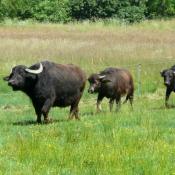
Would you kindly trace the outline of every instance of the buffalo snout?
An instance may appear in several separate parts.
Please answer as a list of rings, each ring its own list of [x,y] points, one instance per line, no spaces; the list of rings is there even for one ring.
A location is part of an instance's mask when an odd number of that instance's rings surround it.
[[[8,81],[9,80],[9,76],[5,76],[7,77],[3,77],[4,82],[5,81]]]
[[[92,93],[90,94],[94,93],[94,87],[90,87],[88,90],[88,93]]]
[[[169,81],[165,81],[164,83],[167,87],[168,85],[169,87],[170,83]]]
[[[12,79],[8,81],[8,85],[12,86],[16,85],[16,81],[13,79]]]

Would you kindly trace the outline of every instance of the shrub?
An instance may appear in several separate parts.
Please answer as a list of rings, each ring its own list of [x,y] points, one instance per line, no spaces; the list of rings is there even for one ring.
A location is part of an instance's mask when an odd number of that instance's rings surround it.
[[[32,16],[32,6],[37,2],[34,0],[2,0],[3,11],[5,12],[4,17],[14,18],[23,19],[21,20],[26,19],[33,17]]]
[[[168,17],[175,16],[175,0],[115,0],[0,0],[0,22],[5,18],[12,18],[10,19],[16,18],[21,20],[30,19],[28,18],[34,19],[39,21],[58,22],[67,22],[73,19],[78,20],[83,20],[106,19],[108,20],[110,18],[115,19],[115,18],[130,22],[131,23],[135,22],[139,22],[145,18],[151,18],[164,17]]]
[[[3,11],[2,4],[0,0],[0,23],[3,19],[3,15],[4,17]]]
[[[145,15],[144,16],[145,10],[145,1],[143,0],[142,2],[140,1],[122,0],[76,0],[72,1],[70,0],[70,4],[71,13],[72,17],[78,20],[91,19],[98,18],[96,19],[103,18],[101,19],[108,18],[112,18],[116,15],[119,19],[123,19],[130,22],[138,22],[144,19]]]
[[[43,0],[45,1],[40,1],[33,9],[33,15],[34,19],[39,20],[37,21],[42,21],[59,22],[66,22],[70,20],[69,10],[68,5],[68,1],[66,0]]]
[[[145,17],[144,11],[145,12],[144,8],[142,8],[135,6],[129,6],[127,7],[126,7],[119,9],[118,14],[118,18],[130,23],[137,22],[138,22],[142,21]]]
[[[147,12],[147,16],[148,18],[163,17],[174,16],[175,14],[175,1],[173,0],[157,0],[151,1],[153,0],[148,0],[146,4],[148,13]]]
[[[79,20],[90,19],[92,19],[96,17],[97,16],[96,11],[96,7],[97,5],[96,0],[70,0],[69,3],[72,18]]]

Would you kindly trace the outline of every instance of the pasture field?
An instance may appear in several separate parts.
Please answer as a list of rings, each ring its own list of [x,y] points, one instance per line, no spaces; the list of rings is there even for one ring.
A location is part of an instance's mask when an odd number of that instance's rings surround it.
[[[36,24],[21,22],[13,24],[6,24],[0,25],[0,174],[14,175],[33,174],[88,175],[109,175],[107,174],[115,175],[164,175],[175,174],[175,109],[171,108],[167,110],[164,106],[164,98],[165,88],[163,85],[163,80],[160,76],[160,70],[169,67],[175,63],[175,20],[167,21],[149,21],[129,26],[121,25],[113,23],[109,24],[100,22],[91,24],[87,22],[79,24]],[[133,74],[136,89],[134,103],[134,110],[131,110],[129,103],[122,105],[119,112],[109,112],[108,101],[104,100],[102,104],[103,109],[101,113],[96,113],[95,107],[96,95],[91,95],[87,93],[88,83],[79,106],[81,121],[67,121],[69,108],[55,108],[50,111],[50,115],[55,122],[47,125],[44,124],[40,125],[35,124],[35,114],[31,103],[27,96],[19,92],[13,92],[1,78],[8,74],[13,66],[19,64],[30,65],[42,60],[51,60],[60,63],[72,63],[78,65],[84,69],[88,75],[93,72],[97,72],[109,66],[124,67],[128,68]],[[137,64],[141,64],[141,71],[138,76]],[[175,97],[173,93],[169,102],[174,103]],[[138,94],[138,84],[141,83],[141,94]],[[141,82],[137,81],[140,76]]]

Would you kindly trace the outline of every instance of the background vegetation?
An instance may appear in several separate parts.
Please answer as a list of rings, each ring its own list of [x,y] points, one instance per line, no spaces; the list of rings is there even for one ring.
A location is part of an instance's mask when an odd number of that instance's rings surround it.
[[[10,21],[0,26],[0,148],[0,174],[11,174],[15,175],[32,174],[91,175],[105,175],[109,174],[132,175],[138,174],[153,175],[157,174],[162,175],[175,173],[175,121],[174,108],[166,109],[164,106],[164,100],[165,88],[163,85],[163,80],[160,76],[160,70],[170,67],[174,64],[175,52],[175,30],[175,20],[170,20],[166,21],[146,21],[142,23],[130,25],[119,25],[111,23],[102,22],[90,23],[86,22],[74,24],[36,24],[24,22],[12,23]],[[3,82],[2,77],[9,74],[12,66],[22,64],[29,66],[39,61],[47,59],[59,63],[72,63],[78,65],[86,71],[87,75],[93,72],[97,72],[109,66],[124,67],[131,71],[134,78],[134,82],[136,87],[134,103],[134,108],[133,112],[128,104],[122,105],[121,110],[116,113],[114,105],[114,111],[110,114],[108,106],[108,101],[105,99],[102,104],[103,109],[101,113],[96,114],[95,109],[96,95],[87,94],[88,82],[80,104],[80,113],[81,121],[67,121],[69,108],[55,108],[50,111],[50,115],[54,120],[53,124],[43,125],[39,125],[35,124],[36,117],[32,105],[27,96],[19,92],[13,92],[6,82]],[[138,88],[136,65],[142,63],[141,75],[142,95],[138,96],[137,92]],[[174,103],[174,95],[172,95],[169,103]]]
[[[16,18],[22,20],[26,19],[30,19],[39,21],[44,22],[65,22],[77,20],[92,20],[107,19],[111,18],[116,20],[133,23],[134,22],[139,22],[145,19],[173,17],[175,14],[175,0],[153,0],[155,1],[149,0],[0,0],[0,20],[8,18]]]

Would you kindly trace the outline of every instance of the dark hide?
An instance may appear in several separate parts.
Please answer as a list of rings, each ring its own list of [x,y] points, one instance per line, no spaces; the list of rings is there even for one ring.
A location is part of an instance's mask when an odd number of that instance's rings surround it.
[[[160,72],[161,75],[164,79],[164,84],[166,87],[165,103],[165,106],[168,107],[169,107],[168,102],[169,97],[171,93],[172,92],[174,91],[175,93],[175,65],[173,66],[169,69],[166,69]]]
[[[110,112],[112,109],[112,107],[115,99],[117,105],[119,106],[120,105],[120,101],[122,96],[126,95],[126,98],[125,103],[129,99],[131,105],[132,105],[133,99],[134,87],[133,80],[131,75],[127,70],[123,69],[112,68],[108,68],[98,74],[92,74],[88,79],[90,86],[88,92],[91,93],[98,93],[97,104],[97,111],[101,110],[100,109],[99,106],[103,98],[106,97],[110,99],[109,103],[110,107]]]
[[[64,107],[71,106],[69,119],[74,117],[79,120],[78,113],[78,105],[81,97],[83,93],[85,87],[86,77],[85,73],[78,67],[74,65],[70,64],[66,65],[56,64],[52,62],[46,61],[41,62],[43,67],[43,71],[38,74],[29,73],[25,70],[27,67],[21,65],[17,66],[12,69],[12,73],[8,76],[3,78],[5,79],[3,80],[8,81],[8,85],[12,87],[14,91],[18,90],[22,91],[28,95],[32,101],[37,117],[37,122],[40,123],[41,121],[41,116],[43,113],[45,122],[48,122],[49,118],[48,119],[48,114],[51,107],[54,106]],[[39,65],[40,64],[36,64],[28,68],[33,70],[38,69]]]

